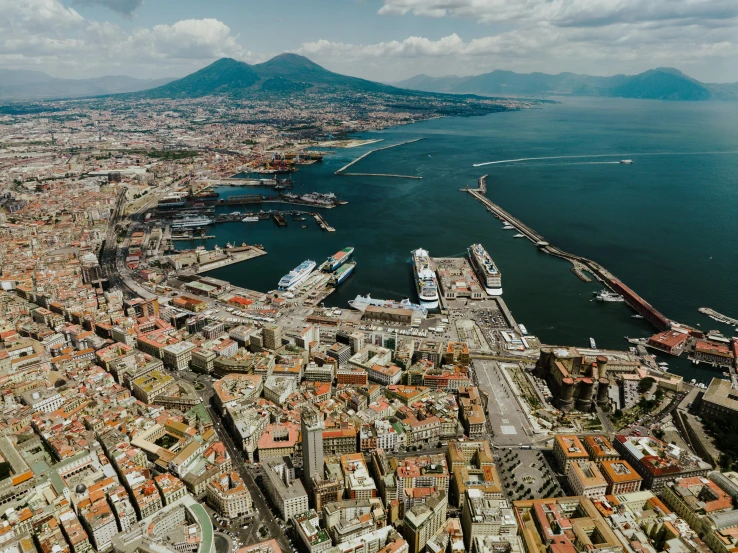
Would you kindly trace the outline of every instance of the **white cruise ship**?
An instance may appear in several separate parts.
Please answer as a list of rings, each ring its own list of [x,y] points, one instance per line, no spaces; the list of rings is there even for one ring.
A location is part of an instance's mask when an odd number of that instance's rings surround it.
[[[306,260],[297,267],[281,278],[278,284],[278,290],[291,290],[305,280],[316,267],[316,262],[311,260]]]
[[[174,229],[193,228],[205,226],[212,224],[212,220],[206,217],[200,216],[189,216],[180,219],[176,219],[171,222],[170,228]]]
[[[431,309],[438,307],[438,286],[436,276],[431,267],[430,257],[428,251],[418,248],[412,252],[413,256],[413,267],[417,291],[420,302],[424,307]]]
[[[468,248],[470,261],[487,294],[491,296],[502,296],[501,274],[489,255],[481,244],[474,244]]]

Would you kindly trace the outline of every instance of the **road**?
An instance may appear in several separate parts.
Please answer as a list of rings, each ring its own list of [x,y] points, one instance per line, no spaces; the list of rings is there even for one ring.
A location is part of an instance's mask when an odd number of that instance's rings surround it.
[[[272,513],[261,490],[257,485],[254,479],[244,463],[243,452],[236,448],[229,434],[220,421],[221,417],[213,410],[211,406],[207,405],[207,409],[214,423],[214,427],[219,436],[226,447],[232,459],[233,467],[239,474],[250,492],[256,513],[254,520],[251,524],[242,527],[243,531],[238,534],[243,537],[245,544],[254,544],[269,539],[276,539],[283,552],[287,552],[293,550],[277,519]],[[263,525],[269,532],[269,537],[265,538],[259,535],[258,531]]]

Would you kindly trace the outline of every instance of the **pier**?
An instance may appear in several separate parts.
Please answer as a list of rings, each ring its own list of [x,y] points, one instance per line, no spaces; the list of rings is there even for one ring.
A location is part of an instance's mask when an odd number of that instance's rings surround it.
[[[485,206],[488,211],[512,226],[538,247],[540,251],[556,257],[568,260],[573,265],[572,272],[582,280],[591,280],[585,273],[589,273],[614,292],[622,296],[629,306],[660,331],[666,330],[672,326],[672,321],[664,316],[652,306],[601,265],[589,259],[569,253],[547,242],[544,237],[526,225],[486,197],[486,175],[478,180],[478,189],[465,188],[460,191],[468,193]]]
[[[709,308],[702,307],[698,309],[699,312],[708,316],[714,320],[728,325],[737,326],[738,328],[738,319],[727,316]]]
[[[238,251],[229,252],[226,248],[225,253],[225,257],[205,264],[199,265],[195,271],[196,274],[207,272],[264,255],[267,253],[265,250],[251,246],[244,249],[238,248]]]
[[[409,175],[389,174],[365,173],[347,173],[346,170],[350,168],[350,167],[373,153],[383,150],[393,148],[423,140],[423,138],[419,138],[396,144],[385,146],[368,151],[341,168],[334,173],[335,175],[352,176],[386,177],[416,179],[422,179],[422,177]]]
[[[320,214],[316,213],[311,213],[311,214],[314,218],[320,227],[321,228],[329,232],[335,232],[335,228],[331,227],[327,222]]]

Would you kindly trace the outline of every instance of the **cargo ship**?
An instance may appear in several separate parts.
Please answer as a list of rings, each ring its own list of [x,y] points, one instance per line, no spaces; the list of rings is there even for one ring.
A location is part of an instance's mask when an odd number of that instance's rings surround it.
[[[171,209],[185,206],[186,202],[184,197],[176,196],[168,196],[158,201],[157,206],[158,209]]]
[[[468,248],[469,258],[473,268],[485,289],[486,293],[491,296],[502,296],[501,276],[500,272],[489,255],[481,244],[474,244]]]
[[[308,277],[314,269],[316,265],[315,261],[310,260],[306,260],[280,279],[278,286],[278,290],[290,290],[294,288]]]
[[[353,272],[356,266],[356,262],[351,262],[349,263],[343,264],[333,273],[332,277],[332,281],[335,287],[342,283]]]
[[[212,191],[203,191],[190,196],[190,201],[201,201],[206,202],[211,201],[215,201],[219,199],[220,195],[219,193]]]
[[[413,268],[415,279],[417,292],[421,305],[431,309],[438,307],[438,289],[437,280],[434,272],[431,267],[430,259],[428,251],[421,248],[412,251],[413,259]]]
[[[193,216],[191,217],[185,217],[180,219],[176,219],[171,223],[170,228],[172,229],[195,228],[205,226],[212,224],[212,220],[208,218],[199,216]]]
[[[348,247],[339,251],[333,255],[327,258],[325,262],[321,266],[321,270],[328,272],[334,272],[345,263],[349,260],[354,251],[354,247]]]
[[[370,306],[394,309],[405,309],[412,310],[414,314],[423,318],[427,317],[428,311],[424,306],[410,302],[407,298],[401,301],[374,299],[368,294],[365,296],[357,295],[355,299],[347,301],[353,309],[363,312]]]

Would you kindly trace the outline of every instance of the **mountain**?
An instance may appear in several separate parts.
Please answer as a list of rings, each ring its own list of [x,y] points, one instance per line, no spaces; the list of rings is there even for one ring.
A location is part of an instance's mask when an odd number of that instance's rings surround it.
[[[116,93],[137,91],[159,86],[168,82],[173,79],[139,79],[126,76],[109,76],[87,79],[66,79],[56,78],[40,71],[0,69],[0,99],[20,99],[29,100],[80,97]]]
[[[198,71],[177,80],[156,88],[136,93],[131,97],[142,98],[194,98],[211,95],[247,96],[261,92],[273,94],[285,94],[314,89],[350,90],[355,91],[387,92],[404,95],[406,91],[387,85],[353,77],[341,75],[330,71],[302,56],[288,53],[279,55],[263,63],[252,65],[229,58],[223,58]]]
[[[552,74],[538,73],[524,74],[499,70],[484,74],[466,77],[430,77],[426,75],[419,75],[394,84],[399,87],[435,92],[476,94],[480,95],[539,96],[595,96],[671,100],[738,99],[738,84],[703,84],[672,68],[657,68],[633,76],[619,75],[604,77],[567,73]]]

